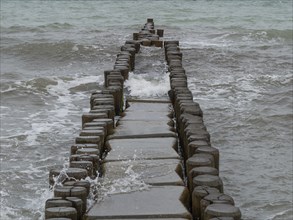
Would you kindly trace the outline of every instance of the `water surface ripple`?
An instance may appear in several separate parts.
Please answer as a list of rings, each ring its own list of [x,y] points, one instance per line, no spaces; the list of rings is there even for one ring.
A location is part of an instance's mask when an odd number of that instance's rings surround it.
[[[190,88],[196,101],[200,104],[203,110],[205,123],[211,135],[213,146],[219,148],[221,154],[220,169],[226,192],[234,198],[236,205],[240,207],[245,220],[288,220],[293,218],[292,203],[293,176],[292,171],[293,122],[292,53],[292,1],[259,0],[235,1],[228,0],[214,1],[201,0],[165,1],[119,1],[115,0],[101,1],[41,1],[37,0],[15,1],[1,0],[1,73],[0,92],[1,96],[0,209],[0,219],[43,219],[45,200],[53,196],[48,186],[48,172],[52,167],[65,165],[68,160],[70,146],[79,132],[82,112],[89,111],[89,98],[92,91],[99,87],[103,80],[103,71],[112,67],[120,45],[140,28],[147,18],[153,17],[158,27],[165,29],[166,39],[179,39],[184,58],[184,66],[187,72]],[[142,71],[127,82],[128,89],[137,88],[142,81],[147,87],[132,95],[144,97],[163,96],[162,88],[168,86],[168,77],[157,72],[150,75]],[[159,69],[165,66],[159,62],[150,65]],[[131,187],[129,183],[124,184]]]

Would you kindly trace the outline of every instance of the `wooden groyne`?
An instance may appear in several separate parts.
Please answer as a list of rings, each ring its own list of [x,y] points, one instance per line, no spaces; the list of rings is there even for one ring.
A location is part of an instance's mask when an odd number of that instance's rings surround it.
[[[45,202],[45,219],[70,219],[74,220],[111,219],[164,219],[237,220],[242,218],[239,208],[235,207],[233,198],[224,193],[224,186],[219,174],[219,150],[211,146],[209,134],[204,124],[202,111],[198,103],[194,102],[192,93],[188,88],[187,76],[182,65],[182,53],[179,46],[179,41],[163,41],[164,29],[155,29],[153,19],[147,19],[147,22],[139,32],[133,34],[133,39],[125,42],[117,56],[113,69],[104,71],[104,87],[91,94],[90,101],[90,111],[82,115],[81,132],[70,149],[69,168],[65,169],[51,169],[49,176],[49,181],[54,191],[54,197]],[[165,56],[162,60],[166,61],[170,78],[170,89],[168,93],[169,97],[154,99],[132,99],[124,96],[124,82],[130,77],[129,72],[135,69],[135,56],[141,56],[141,47],[161,47]],[[143,189],[128,189],[124,192],[108,195],[91,206],[87,206],[87,200],[92,193],[93,187],[90,180],[99,177],[102,182],[104,178],[111,182],[119,181],[134,174],[147,187]],[[117,122],[116,116],[120,116]]]

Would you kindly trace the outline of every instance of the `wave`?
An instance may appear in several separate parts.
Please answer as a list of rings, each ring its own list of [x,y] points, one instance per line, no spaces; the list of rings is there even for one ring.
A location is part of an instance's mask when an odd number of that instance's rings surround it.
[[[37,78],[29,80],[25,82],[19,82],[21,81],[10,83],[8,82],[2,85],[1,86],[2,90],[1,91],[1,95],[3,98],[7,96],[16,95],[20,95],[26,93],[30,93],[36,91],[34,92],[42,93],[47,91],[46,87],[50,86],[59,84],[58,83],[56,80],[48,78],[42,77],[38,78]]]
[[[149,79],[147,74],[135,74],[131,73],[130,75],[130,79],[125,82],[125,85],[127,89],[130,96],[143,98],[148,97],[153,97],[151,98],[158,97],[163,97],[167,96],[167,92],[169,87],[169,79],[167,74],[160,76],[155,76],[154,75],[152,79]],[[140,85],[144,85],[143,87]]]
[[[97,76],[86,76],[80,75],[82,76],[68,77],[39,77],[31,79],[27,81],[21,81],[1,83],[1,92],[0,90],[1,97],[4,101],[7,98],[18,98],[22,99],[26,95],[28,96],[33,94],[41,96],[46,95],[47,99],[49,94],[53,96],[65,96],[65,94],[69,95],[70,94],[74,94],[87,91],[92,91],[98,88],[99,84],[97,82],[101,81],[100,78],[102,77],[101,75]]]
[[[74,26],[68,23],[60,23],[56,22],[54,23],[50,23],[33,27],[31,26],[15,25],[7,27],[2,26],[0,27],[1,29],[2,34],[11,34],[24,32],[37,33],[42,33],[48,31],[60,30],[64,30],[74,28]]]
[[[257,85],[262,86],[267,86],[269,85],[278,87],[289,88],[292,86],[293,81],[292,76],[292,72],[285,73],[287,72],[283,71],[278,74],[268,74],[258,75],[254,76],[254,81]],[[287,66],[290,67],[290,64],[285,63],[281,64],[285,67]],[[274,94],[278,93],[276,92],[278,91],[274,91]],[[291,90],[290,92],[292,92]]]
[[[109,53],[113,53],[115,48],[114,47],[104,49],[101,45],[89,45],[77,44],[74,42],[66,40],[57,42],[32,42],[28,43],[28,42],[15,45],[4,48],[1,48],[2,53],[8,55],[20,56],[23,59],[27,61],[45,60],[46,62],[51,61],[55,62],[72,61],[78,60],[79,61],[88,61],[99,60],[105,58]]]
[[[280,30],[276,29],[261,29],[257,30],[247,29],[236,26],[230,26],[232,27],[222,29],[216,28],[199,30],[198,38],[191,37],[190,39],[186,38],[181,43],[183,49],[190,49],[206,47],[218,48],[236,48],[255,47],[259,50],[266,50],[272,48],[276,45],[283,46],[287,48],[291,48],[291,51],[288,52],[292,54],[292,46],[290,47],[293,43],[293,31],[289,29]]]
[[[61,30],[74,28],[75,26],[71,24],[64,22],[66,23],[62,23],[54,22],[55,23],[51,23],[44,25],[38,26],[38,28],[48,30]]]
[[[268,30],[254,30],[250,31],[242,36],[242,39],[247,40],[251,40],[263,42],[277,42],[292,43],[293,35],[293,31],[289,29],[282,30],[274,29],[270,29]]]
[[[36,27],[32,27],[17,25],[12,25],[14,26],[6,27],[0,26],[0,27],[2,34],[11,34],[23,32],[27,32],[34,33],[43,32],[40,28]]]
[[[222,29],[224,30],[224,34],[223,34],[218,38],[223,38],[227,40],[249,42],[253,41],[257,43],[292,43],[292,41],[293,33],[291,29],[285,29],[281,30],[277,29],[255,29],[257,30],[250,29],[246,29],[236,26],[235,27],[231,27],[227,29]]]

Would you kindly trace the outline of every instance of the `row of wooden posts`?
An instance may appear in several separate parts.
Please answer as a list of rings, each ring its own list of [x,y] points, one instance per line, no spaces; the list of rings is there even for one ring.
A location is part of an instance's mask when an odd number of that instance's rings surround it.
[[[81,220],[87,209],[87,199],[90,195],[91,191],[91,185],[87,178],[95,178],[101,174],[100,169],[100,164],[105,150],[104,145],[107,136],[112,134],[115,127],[115,116],[119,116],[123,112],[124,106],[124,99],[123,95],[124,85],[124,81],[128,79],[130,71],[134,71],[135,61],[135,54],[139,52],[141,45],[146,46],[150,46],[154,45],[158,47],[162,47],[162,42],[157,34],[153,32],[154,28],[153,22],[149,18],[141,32],[133,34],[135,40],[128,40],[121,46],[121,50],[117,55],[113,69],[104,71],[104,88],[93,92],[90,98],[90,112],[82,114],[82,129],[79,135],[75,140],[75,144],[72,145],[70,150],[69,167],[65,169],[51,169],[49,175],[49,183],[54,193],[54,197],[47,200],[45,206],[45,219],[57,219],[64,218]],[[164,30],[158,30],[158,34],[161,36]]]
[[[232,197],[224,194],[223,183],[219,175],[219,150],[211,146],[210,135],[204,124],[203,117],[203,113],[198,103],[193,101],[193,95],[188,87],[187,76],[182,65],[182,54],[179,45],[179,41],[166,41],[164,44],[166,61],[170,72],[170,88],[169,95],[174,108],[176,121],[176,127],[179,139],[184,161],[187,179],[187,185],[190,193],[191,203],[191,211],[194,219],[208,220],[211,219],[228,219],[241,219],[241,214],[240,209],[234,206],[234,201]]]

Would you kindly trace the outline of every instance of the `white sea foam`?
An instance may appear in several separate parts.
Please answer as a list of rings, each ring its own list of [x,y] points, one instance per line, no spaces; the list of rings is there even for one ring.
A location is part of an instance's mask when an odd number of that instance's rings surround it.
[[[132,96],[139,97],[157,97],[166,96],[168,91],[170,87],[168,74],[165,74],[157,75],[150,79],[150,76],[147,74],[135,74],[131,73],[128,80],[125,83],[126,88],[130,91],[130,95]]]
[[[103,200],[106,196],[116,194],[132,192],[137,191],[148,190],[150,186],[143,181],[141,177],[141,174],[136,173],[132,168],[132,165],[130,165],[126,168],[125,173],[126,174],[124,177],[115,179],[114,180],[110,180],[106,177],[101,180],[101,184],[99,186],[99,196],[98,200]],[[129,163],[126,160],[125,163]]]
[[[34,8],[34,1],[19,1],[19,5],[11,1],[0,1],[3,8],[3,47],[1,71],[2,88],[1,99],[1,157],[1,198],[0,219],[44,219],[39,216],[44,210],[44,203],[47,187],[47,172],[50,167],[64,162],[68,157],[69,143],[80,128],[80,114],[88,106],[89,94],[88,84],[103,78],[88,76],[112,67],[119,48],[131,35],[133,30],[137,31],[150,11],[156,16],[155,23],[165,29],[164,40],[180,40],[180,47],[184,56],[184,67],[189,75],[188,82],[196,100],[200,100],[200,104],[205,114],[205,123],[213,136],[212,141],[221,148],[222,174],[227,193],[232,194],[236,204],[240,206],[244,219],[292,219],[292,212],[282,213],[292,208],[292,203],[274,207],[261,205],[280,199],[292,201],[292,192],[287,190],[293,181],[288,174],[292,165],[292,142],[291,133],[292,115],[283,116],[283,111],[292,113],[292,1],[287,0],[276,1],[180,1],[180,11],[177,1],[169,1],[167,8],[164,1],[156,1],[156,7],[143,1],[118,1],[113,4],[93,4],[82,1],[49,1]],[[157,75],[150,72],[149,77],[142,75],[132,76],[127,84],[132,94],[140,96],[151,96],[165,94],[164,88],[166,81]],[[135,61],[146,54],[142,70],[147,69],[153,63],[144,63],[149,58],[159,58],[151,50],[138,53]],[[134,19],[124,16],[126,7]],[[51,7],[63,13],[52,14]],[[172,10],[177,12],[175,16],[169,16]],[[263,178],[262,173],[266,173],[269,177]],[[137,10],[142,5],[146,10]],[[138,69],[141,62],[135,62]],[[284,78],[276,79],[274,74]],[[101,12],[101,16],[96,16],[97,11]],[[136,178],[138,186],[140,176]],[[99,185],[101,181],[96,181],[95,185]],[[105,184],[105,190],[110,188]],[[226,172],[232,168],[233,172]],[[143,82],[138,81],[140,76]]]
[[[215,40],[211,40],[193,41],[186,41],[180,42],[180,48],[183,49],[190,49],[207,48],[211,47],[218,48],[225,48],[230,46],[231,44],[232,43],[227,40],[222,39],[219,39]]]
[[[89,91],[85,92],[80,91],[73,94],[70,93],[70,89],[79,85],[84,84],[91,83],[99,80],[101,76],[87,76],[85,77],[79,77],[73,80],[65,80],[58,78],[54,79],[58,82],[57,85],[51,85],[47,86],[47,90],[52,97],[56,97],[57,99],[53,104],[47,103],[51,107],[47,110],[31,113],[28,117],[28,121],[30,121],[30,129],[26,130],[23,134],[27,136],[27,141],[30,145],[34,145],[38,144],[37,138],[41,134],[59,131],[63,130],[64,134],[65,133],[71,132],[67,125],[71,123],[74,128],[74,122],[72,122],[66,117],[69,115],[79,115],[76,117],[80,117],[81,109],[73,103],[75,101],[84,99],[89,101]]]

